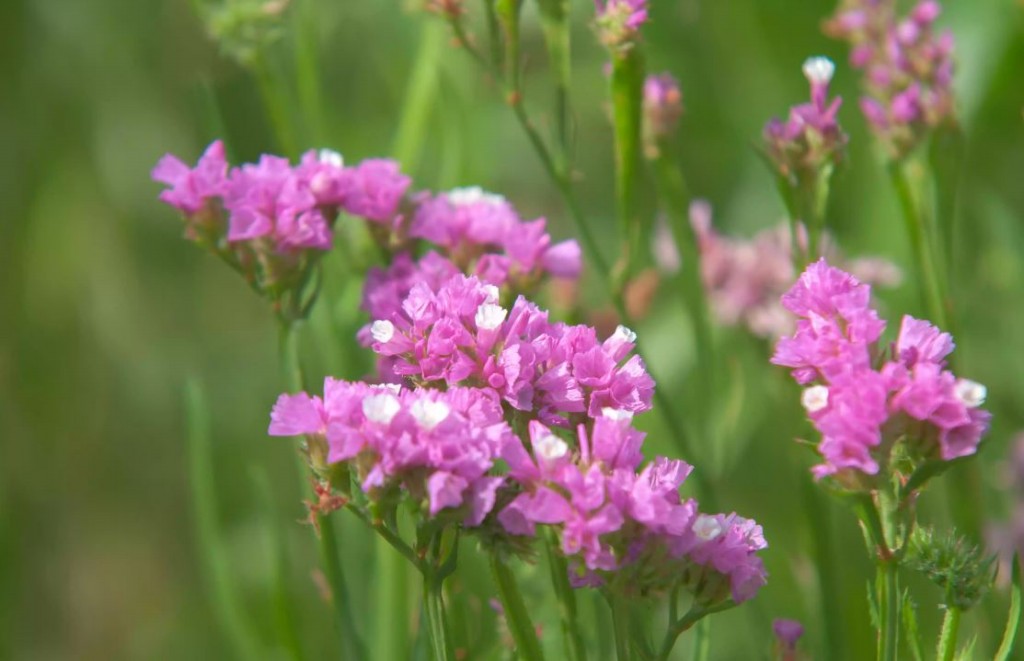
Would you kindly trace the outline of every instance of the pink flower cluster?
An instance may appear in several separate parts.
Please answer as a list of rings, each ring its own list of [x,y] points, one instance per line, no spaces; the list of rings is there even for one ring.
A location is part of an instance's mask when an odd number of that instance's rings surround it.
[[[405,496],[424,504],[424,515],[449,525],[480,529],[483,536],[520,550],[530,543],[540,525],[556,529],[575,586],[612,582],[645,594],[684,585],[706,604],[750,599],[766,579],[759,553],[766,545],[759,525],[738,515],[702,515],[693,499],[682,501],[678,490],[692,468],[688,464],[660,457],[643,467],[643,434],[632,427],[633,413],[650,409],[654,385],[639,356],[631,356],[636,336],[623,327],[601,342],[593,328],[549,322],[547,314],[521,296],[509,311],[500,306],[498,287],[459,273],[450,274],[439,257],[426,256],[436,282],[416,281],[393,320],[377,320],[368,328],[374,351],[386,357],[391,376],[402,383],[375,385],[326,380],[323,397],[281,394],[271,414],[270,435],[306,437],[311,462],[321,476],[347,469],[371,502],[383,506]]]
[[[435,291],[428,283],[415,282],[399,313],[390,319],[376,319],[370,327],[373,351],[390,359],[394,375],[429,384],[466,385],[494,388],[508,404],[519,411],[533,411],[547,423],[565,427],[584,414],[595,418],[605,406],[637,413],[650,409],[654,383],[639,356],[630,356],[636,335],[622,326],[604,342],[599,342],[593,327],[549,322],[547,313],[520,296],[509,311],[500,305],[498,288],[473,277],[456,275]]]
[[[645,148],[651,158],[657,157],[659,150],[658,143],[674,135],[683,112],[683,97],[677,80],[669,73],[662,73],[646,77],[643,89],[643,100]]]
[[[712,223],[712,208],[706,201],[698,200],[691,204],[690,221],[697,238],[701,259],[701,274],[716,320],[724,326],[743,325],[752,333],[760,337],[776,338],[792,331],[793,320],[780,303],[780,298],[792,285],[795,275],[793,267],[791,233],[787,222],[764,230],[745,240],[726,236],[717,232]],[[881,259],[859,258],[844,261],[844,266],[861,279],[872,284],[891,286],[899,283],[901,275],[896,266]],[[836,259],[839,252],[826,235],[822,249],[829,259]],[[798,241],[805,241],[807,237],[798,237]]]
[[[159,197],[185,214],[187,235],[193,239],[204,237],[216,246],[223,237],[232,247],[245,244],[257,251],[292,254],[306,250],[330,250],[332,243],[332,226],[340,210],[379,223],[394,223],[410,181],[391,160],[369,159],[353,167],[345,167],[339,154],[326,150],[307,152],[295,167],[282,157],[263,155],[257,163],[228,169],[222,142],[216,141],[208,147],[195,168],[190,168],[173,155],[165,155],[153,170],[153,179],[171,186]],[[220,215],[227,213],[226,224]]]
[[[909,152],[926,131],[952,119],[954,111],[953,82],[953,37],[949,31],[936,35],[933,26],[942,9],[936,0],[920,0],[906,17],[896,17],[896,0],[848,0],[825,26],[829,35],[849,41],[853,48],[850,59],[853,66],[865,71],[864,86],[867,95],[861,99],[861,112],[898,158]]]
[[[723,596],[715,589],[708,590],[707,573],[726,578],[732,599],[737,603],[751,598],[765,581],[764,567],[756,552],[766,547],[760,525],[735,515],[707,515],[699,513],[694,499],[681,501],[678,490],[692,469],[686,462],[659,457],[637,472],[643,460],[640,450],[644,435],[631,426],[631,413],[607,407],[594,421],[589,435],[584,424],[578,427],[576,451],[544,424],[533,420],[529,426],[529,449],[518,443],[507,446],[503,456],[520,492],[496,517],[510,534],[533,536],[537,524],[555,525],[560,531],[562,553],[571,560],[571,577],[575,586],[604,584],[609,572],[629,576],[625,583],[638,593],[661,589],[682,577],[701,599],[719,600]]]
[[[375,386],[326,378],[323,398],[301,394],[280,396],[271,413],[270,435],[280,436],[306,435],[313,445],[327,443],[326,463],[351,462],[356,468],[361,489],[373,496],[400,488],[426,498],[432,518],[444,510],[456,512],[466,526],[478,526],[494,506],[496,491],[504,479],[489,474],[503,447],[518,442],[503,418],[500,401],[491,390],[456,388],[445,391],[423,389],[409,390],[396,385]]]
[[[595,0],[597,32],[601,41],[612,50],[624,50],[629,48],[638,37],[639,28],[649,19],[648,0]]]
[[[811,177],[827,164],[837,161],[848,139],[838,123],[837,116],[842,101],[840,97],[828,100],[828,91],[835,67],[831,61],[823,57],[812,57],[805,61],[802,71],[810,84],[810,102],[791,107],[788,119],[784,122],[778,119],[769,120],[762,132],[767,156],[780,174],[786,177],[801,176]]]
[[[791,368],[795,380],[806,387],[801,401],[823,438],[818,448],[825,462],[813,469],[817,478],[853,471],[868,475],[877,474],[894,442],[905,438],[910,452],[918,457],[948,460],[972,454],[987,430],[991,414],[980,408],[986,395],[984,385],[958,378],[945,368],[945,358],[954,348],[952,338],[925,321],[904,315],[896,341],[887,353],[878,345],[886,324],[870,306],[870,287],[821,260],[809,266],[794,286],[782,298],[782,305],[798,318],[795,334],[779,339],[771,362]]]

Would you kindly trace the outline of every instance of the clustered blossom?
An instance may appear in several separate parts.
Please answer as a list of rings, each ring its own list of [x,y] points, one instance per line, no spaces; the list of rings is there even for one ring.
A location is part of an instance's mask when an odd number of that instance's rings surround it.
[[[793,320],[780,303],[780,298],[791,286],[795,277],[793,263],[791,233],[787,222],[761,231],[748,240],[729,237],[716,232],[712,223],[712,209],[706,201],[699,200],[690,205],[690,218],[701,256],[701,277],[717,322],[726,326],[742,325],[759,337],[776,338],[792,331]],[[898,283],[901,276],[896,266],[878,258],[859,258],[843,261],[845,267],[861,279],[872,284],[891,286]],[[839,251],[826,236],[821,249],[831,259],[837,259]],[[798,237],[798,241],[806,241],[806,237]]]
[[[390,319],[376,319],[370,327],[373,351],[394,361],[390,366],[396,376],[431,384],[470,385],[494,388],[510,406],[520,411],[533,411],[547,423],[568,427],[571,416],[597,416],[605,406],[637,413],[650,409],[654,383],[639,356],[630,356],[636,336],[623,326],[601,343],[592,327],[549,322],[547,313],[520,296],[509,310],[501,307],[497,287],[474,278],[457,275],[435,292],[428,284],[416,282],[403,303],[401,313]]]
[[[613,50],[622,50],[627,49],[636,41],[640,27],[649,19],[648,0],[595,0],[596,18],[596,25],[599,37],[606,46]]]
[[[861,110],[872,127],[888,146],[895,158],[906,155],[929,130],[952,120],[954,115],[953,76],[953,36],[948,30],[936,35],[933,25],[942,10],[937,0],[920,0],[906,17],[897,17],[895,0],[845,0],[833,18],[826,23],[826,30],[831,36],[848,41],[852,47],[850,59],[852,65],[865,72],[863,86],[866,94],[861,100]]]
[[[951,336],[925,321],[904,315],[896,341],[887,352],[878,345],[886,324],[870,306],[870,288],[847,273],[830,266],[823,259],[811,265],[782,299],[782,305],[798,318],[794,335],[780,338],[771,362],[791,368],[795,380],[806,387],[801,400],[823,439],[817,448],[825,461],[813,470],[817,477],[840,474],[855,479],[857,474],[875,475],[887,460],[892,443],[904,438],[913,456],[946,460],[973,454],[988,428],[990,413],[980,408],[987,394],[983,385],[957,377],[946,369],[945,357],[955,348]]]
[[[269,434],[279,436],[306,435],[311,448],[320,448],[318,461],[328,464],[351,461],[362,491],[379,496],[400,487],[426,498],[430,516],[437,516],[443,509],[459,513],[466,526],[478,526],[494,506],[495,494],[503,478],[488,475],[504,446],[517,441],[504,421],[499,400],[491,390],[454,388],[447,391],[421,389],[409,390],[396,385],[375,386],[326,378],[323,398],[301,394],[280,396],[272,411]]]
[[[811,177],[825,166],[838,161],[847,142],[847,137],[837,121],[837,115],[842,101],[840,97],[828,100],[829,85],[835,70],[834,64],[825,57],[812,57],[805,61],[802,70],[810,85],[810,102],[792,107],[786,121],[772,119],[766,124],[763,133],[766,155],[777,171],[784,177],[798,179]]]
[[[376,319],[368,330],[374,351],[392,361],[386,365],[396,383],[372,385],[326,379],[323,396],[281,395],[271,413],[271,435],[305,437],[311,464],[324,477],[344,470],[376,508],[393,505],[402,494],[421,504],[424,517],[479,530],[486,539],[522,550],[542,526],[553,527],[569,564],[571,581],[578,587],[608,583],[636,594],[660,593],[681,585],[704,605],[751,599],[766,579],[759,553],[766,546],[760,526],[735,514],[702,514],[693,499],[681,500],[679,489],[692,467],[660,456],[645,466],[641,449],[644,435],[632,426],[633,414],[650,409],[654,383],[633,351],[636,335],[622,327],[600,342],[593,328],[549,322],[547,314],[521,296],[508,311],[500,305],[498,287],[455,272],[443,284],[415,281],[393,320]],[[434,256],[434,278],[442,281],[446,270]],[[405,256],[404,267],[413,270],[411,259]]]
[[[700,598],[714,603],[730,596],[737,603],[751,598],[765,581],[764,568],[756,552],[767,547],[759,525],[736,515],[701,515],[694,500],[680,500],[679,488],[693,468],[684,462],[658,457],[640,470],[643,458],[639,450],[645,436],[631,426],[632,413],[606,407],[594,421],[591,434],[583,424],[578,427],[576,450],[537,420],[529,424],[530,451],[520,443],[508,445],[503,456],[520,492],[496,517],[510,534],[532,536],[538,524],[556,525],[561,531],[561,550],[569,560],[574,585],[600,585],[611,579],[637,594],[662,590],[680,580]]]
[[[643,100],[645,148],[649,157],[653,158],[659,156],[660,150],[659,143],[674,135],[683,112],[682,94],[677,80],[670,73],[662,73],[646,77],[643,89]]]
[[[379,223],[393,223],[410,180],[399,172],[395,162],[373,159],[346,168],[340,155],[328,150],[306,152],[296,166],[278,156],[263,155],[258,162],[229,168],[222,141],[213,142],[192,169],[172,154],[164,155],[152,172],[153,179],[170,186],[159,195],[161,200],[183,212],[186,237],[220,254],[261,291],[280,291],[296,284],[307,270],[310,259],[332,247],[334,223],[341,211]]]

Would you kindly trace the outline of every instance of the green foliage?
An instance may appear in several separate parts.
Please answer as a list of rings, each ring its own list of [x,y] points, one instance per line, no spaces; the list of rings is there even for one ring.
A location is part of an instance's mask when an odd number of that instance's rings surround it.
[[[986,554],[980,546],[973,545],[953,531],[939,534],[930,528],[918,528],[912,534],[906,560],[909,567],[924,574],[928,579],[944,590],[946,605],[965,612],[975,606],[991,587],[995,574],[995,556]]]

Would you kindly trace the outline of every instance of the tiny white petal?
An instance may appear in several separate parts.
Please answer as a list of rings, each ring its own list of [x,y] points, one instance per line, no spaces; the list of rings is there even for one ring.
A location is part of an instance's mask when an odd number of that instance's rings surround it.
[[[692,529],[695,535],[700,539],[705,542],[713,540],[723,533],[723,528],[717,517],[706,515],[699,515],[693,525]]]
[[[556,436],[552,434],[545,434],[533,441],[533,446],[535,455],[545,460],[551,461],[562,457],[567,454],[569,449],[567,444]]]
[[[610,407],[604,407],[602,410],[602,416],[611,420],[619,422],[624,421],[631,421],[633,417],[633,413],[629,411]]]
[[[623,325],[618,325],[613,335],[613,338],[630,343],[635,343],[637,338],[637,334],[629,328]]]
[[[420,427],[428,431],[433,429],[447,418],[450,413],[450,408],[444,401],[434,401],[427,399],[422,399],[414,402],[410,408],[410,413],[417,422]]]
[[[987,395],[987,388],[982,384],[966,379],[958,379],[954,388],[956,396],[966,406],[970,408],[975,408],[981,406],[985,402]]]
[[[369,388],[376,390],[389,392],[395,395],[400,394],[402,388],[401,384],[395,383],[383,383],[379,384],[371,384]]]
[[[373,338],[376,342],[387,343],[393,338],[395,330],[392,322],[385,320],[377,320],[372,323],[370,331]]]
[[[344,160],[342,155],[336,151],[328,149],[321,149],[318,154],[318,159],[321,163],[334,166],[339,168],[344,166]]]
[[[814,84],[826,84],[831,81],[835,71],[835,65],[831,60],[825,57],[818,56],[809,58],[803,63],[803,73],[810,82]]]
[[[505,320],[507,313],[505,309],[497,305],[487,303],[480,306],[477,310],[475,317],[475,322],[478,329],[485,330],[493,330],[499,327]]]
[[[814,413],[823,409],[828,405],[829,395],[829,389],[825,386],[817,385],[805,389],[801,396],[801,402],[804,408],[810,413]]]
[[[369,420],[373,422],[386,425],[390,423],[401,407],[399,400],[389,392],[382,392],[381,394],[371,395],[365,398],[362,403],[362,409],[365,417]]]
[[[486,296],[485,301],[486,303],[497,304],[500,299],[500,289],[496,285],[490,284],[485,284],[483,287]]]
[[[499,195],[489,193],[478,187],[470,187],[456,188],[450,191],[446,195],[448,201],[454,205],[459,206],[469,205],[479,203],[484,203],[492,205],[496,205],[505,203],[505,198]]]

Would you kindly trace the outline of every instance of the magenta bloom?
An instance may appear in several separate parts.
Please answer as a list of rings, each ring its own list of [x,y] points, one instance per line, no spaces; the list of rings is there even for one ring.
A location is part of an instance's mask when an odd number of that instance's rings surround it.
[[[190,168],[178,158],[170,154],[163,156],[152,171],[151,175],[154,180],[168,185],[172,188],[162,191],[159,197],[163,202],[175,207],[185,214],[195,214],[205,207],[211,199],[223,196],[227,188],[227,176],[228,166],[222,141],[218,140],[210,144],[200,158],[195,168]]]
[[[913,455],[946,460],[973,454],[987,429],[991,415],[980,408],[987,394],[984,385],[958,377],[945,369],[945,360],[954,348],[952,337],[926,322],[905,315],[890,354],[878,345],[885,324],[870,306],[870,288],[821,259],[810,266],[781,301],[798,319],[795,334],[779,339],[771,362],[793,368],[794,379],[807,386],[801,399],[822,439],[818,449],[825,461],[813,469],[815,475],[875,475],[886,458],[878,453],[905,437]]]
[[[795,650],[797,643],[804,633],[804,628],[800,622],[796,620],[784,619],[775,619],[772,624],[773,631],[783,648],[790,651]]]
[[[369,159],[362,162],[351,171],[351,178],[342,203],[344,209],[347,213],[380,223],[389,224],[395,219],[401,202],[411,182],[410,178],[400,172],[398,164],[394,161],[386,159]]]

